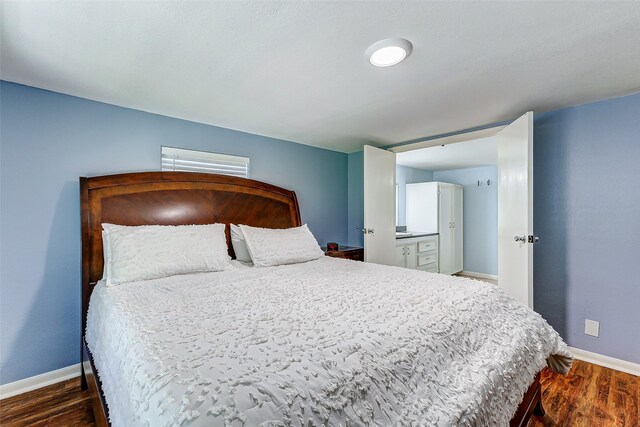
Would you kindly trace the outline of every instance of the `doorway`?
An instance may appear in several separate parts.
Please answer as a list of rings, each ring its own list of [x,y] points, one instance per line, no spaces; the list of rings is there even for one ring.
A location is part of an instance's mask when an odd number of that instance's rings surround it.
[[[375,219],[378,230],[384,230],[379,239],[375,234],[365,235],[365,259],[370,262],[376,262],[392,265],[396,262],[392,249],[395,241],[387,231],[391,231],[396,223],[396,216],[401,219],[400,208],[394,205],[389,214],[381,215],[375,202],[383,199],[393,203],[396,198],[396,156],[403,153],[431,147],[452,145],[495,137],[497,146],[498,230],[498,267],[499,285],[507,292],[533,309],[533,245],[538,239],[533,233],[533,113],[529,112],[507,125],[394,147],[386,150],[365,146],[364,159],[364,179],[365,183],[364,206],[365,230],[369,229],[366,218]],[[375,167],[367,167],[368,155],[376,159]],[[370,181],[376,183],[375,190],[366,184]],[[406,247],[404,253],[411,252],[411,248]],[[399,204],[401,198],[398,194]]]
[[[440,250],[439,259],[440,271],[497,283],[498,277],[498,170],[497,166],[498,154],[496,135],[473,140],[416,149],[396,154],[396,174],[398,209],[397,222],[398,242],[406,235],[419,235],[424,232],[439,233],[439,247],[448,248],[451,255]],[[434,206],[445,202],[447,184],[453,184],[461,193],[462,203],[454,205],[451,209],[461,211],[452,213],[452,221],[445,219],[439,225],[437,221],[428,222],[419,220],[429,216],[430,207],[423,204]],[[438,187],[442,189],[441,194],[434,193],[431,200],[427,202],[428,194],[419,188]],[[448,210],[442,205],[439,214],[446,215]],[[446,266],[451,263],[459,267],[453,268]],[[460,259],[448,260],[449,256]],[[453,220],[457,214],[459,220]]]

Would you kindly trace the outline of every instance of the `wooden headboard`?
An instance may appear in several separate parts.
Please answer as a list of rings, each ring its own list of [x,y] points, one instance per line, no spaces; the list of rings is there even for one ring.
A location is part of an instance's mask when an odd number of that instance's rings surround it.
[[[220,175],[185,172],[142,172],[84,178],[80,177],[81,220],[82,226],[82,334],[84,338],[89,299],[95,283],[102,277],[103,266],[102,223],[110,223],[122,225],[188,225],[192,224],[231,223],[270,228],[287,228],[301,225],[299,208],[295,192],[254,180]],[[230,256],[234,256],[228,226],[226,232]]]

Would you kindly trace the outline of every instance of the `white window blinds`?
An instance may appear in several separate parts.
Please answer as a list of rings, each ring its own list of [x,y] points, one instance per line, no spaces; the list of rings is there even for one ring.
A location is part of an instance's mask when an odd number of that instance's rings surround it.
[[[245,157],[206,152],[194,150],[181,149],[163,146],[161,159],[162,163],[162,171],[180,171],[210,173],[236,176],[245,178],[249,178],[249,158]]]

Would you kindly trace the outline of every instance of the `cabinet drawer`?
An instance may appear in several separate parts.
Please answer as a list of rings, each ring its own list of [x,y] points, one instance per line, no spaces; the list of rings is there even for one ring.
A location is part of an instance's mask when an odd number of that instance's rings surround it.
[[[434,273],[438,273],[438,268],[437,263],[432,263],[434,264],[428,264],[419,268],[419,270]]]
[[[421,241],[418,242],[418,253],[426,252],[429,251],[437,249],[437,240],[438,239],[434,238],[433,239]]]
[[[428,265],[428,264],[437,263],[438,259],[438,256],[436,251],[432,251],[424,254],[419,254],[418,257],[417,264],[418,262],[418,267],[422,267]]]

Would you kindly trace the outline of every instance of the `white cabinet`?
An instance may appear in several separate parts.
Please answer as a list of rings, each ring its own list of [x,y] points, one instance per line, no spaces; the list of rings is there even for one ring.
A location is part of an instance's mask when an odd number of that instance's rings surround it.
[[[396,265],[402,267],[409,268],[413,269],[416,268],[416,256],[417,246],[416,242],[408,242],[404,239],[396,242]]]
[[[417,247],[416,268],[425,271],[437,273],[440,272],[439,263],[439,235],[422,238],[424,239],[417,242]]]
[[[396,265],[402,267],[413,269],[418,269],[426,271],[435,272],[439,272],[438,261],[438,235],[434,236],[428,236],[412,238],[400,239],[396,241]]]
[[[427,183],[406,184],[406,221],[407,229],[412,231],[439,233],[438,259],[439,265],[439,272],[445,274],[453,274],[463,270],[463,189],[461,185],[439,182],[431,182]]]
[[[439,202],[438,217],[440,240],[440,271],[445,274],[451,274],[459,272],[463,270],[463,225],[462,210],[463,202],[462,187],[457,185],[449,184],[441,184],[439,187]]]
[[[396,256],[395,257],[396,261],[395,265],[401,267],[406,267],[406,247],[404,244],[400,244],[396,243],[395,252]]]

